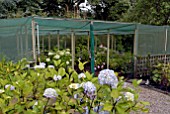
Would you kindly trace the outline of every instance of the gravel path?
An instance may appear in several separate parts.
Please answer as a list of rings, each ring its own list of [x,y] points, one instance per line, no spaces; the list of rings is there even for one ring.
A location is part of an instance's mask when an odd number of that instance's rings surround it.
[[[150,106],[148,106],[149,110],[149,113],[147,114],[170,114],[170,95],[165,94],[159,91],[153,90],[154,89],[149,89],[149,87],[147,88],[143,86],[140,86],[139,89],[140,89],[140,93],[139,100],[147,101],[150,102]],[[141,114],[143,114],[142,112]]]

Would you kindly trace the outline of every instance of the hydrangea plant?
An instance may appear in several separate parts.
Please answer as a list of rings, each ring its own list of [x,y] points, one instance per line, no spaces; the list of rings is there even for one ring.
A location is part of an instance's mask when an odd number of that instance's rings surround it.
[[[144,106],[149,104],[146,102],[137,100],[139,95],[137,89],[133,89],[129,87],[124,87],[124,82],[122,77],[116,77],[114,70],[106,69],[100,72],[98,77],[95,77],[87,71],[84,71],[83,68],[84,63],[79,62],[79,66],[82,72],[83,73],[78,74],[74,69],[68,68],[68,70],[64,67],[61,66],[59,67],[54,64],[55,68],[56,69],[47,67],[40,69],[39,68],[33,69],[29,68],[25,69],[27,62],[25,61],[21,61],[17,63],[7,62],[2,61],[0,64],[0,109],[0,113],[17,113],[26,114],[24,113],[33,114],[45,114],[49,113],[64,114],[87,113],[85,114],[106,113],[114,113],[118,114],[129,113],[132,111],[142,111],[146,112],[149,110]],[[134,80],[132,84],[136,87],[141,81]],[[3,88],[6,86],[7,89]]]

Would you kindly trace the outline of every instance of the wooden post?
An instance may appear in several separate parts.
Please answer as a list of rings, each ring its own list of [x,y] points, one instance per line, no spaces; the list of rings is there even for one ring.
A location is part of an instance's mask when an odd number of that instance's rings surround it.
[[[109,69],[109,61],[110,57],[109,56],[110,44],[110,34],[108,30],[107,39],[107,69]]]
[[[137,53],[138,39],[138,30],[137,26],[135,31],[134,38],[134,46],[132,47],[134,47],[133,51],[134,55],[134,77],[138,76],[137,75],[136,72],[137,74]]]
[[[33,18],[32,21],[32,45],[33,55],[33,59],[35,63],[37,63],[36,56],[36,45],[35,41],[36,43],[35,36],[35,23]]]
[[[74,44],[75,46],[74,40],[75,42],[74,37],[74,32],[72,30],[71,37],[71,46],[72,52],[71,50],[72,54],[72,69],[74,69],[74,62],[75,54],[74,56],[75,52],[74,46],[75,48]]]
[[[167,57],[166,53],[167,55],[167,42],[168,38],[167,40],[168,34],[168,29],[166,27],[165,34],[165,49],[164,47],[165,53],[164,62],[164,66],[167,62],[166,59]]]

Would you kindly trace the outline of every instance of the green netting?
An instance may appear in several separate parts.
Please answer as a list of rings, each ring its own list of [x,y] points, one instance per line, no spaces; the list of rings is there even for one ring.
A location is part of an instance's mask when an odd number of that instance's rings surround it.
[[[30,21],[31,23],[31,18],[21,18],[19,19],[1,19],[0,22],[0,58],[1,60],[4,56],[7,60],[11,60],[15,61],[19,60],[23,58],[28,58],[26,59],[31,60],[32,58],[32,48],[31,31],[31,26]]]
[[[89,35],[90,31],[90,23],[93,22],[93,31],[94,35],[98,35],[115,34],[121,35],[128,34],[135,34],[136,38],[135,47],[135,54],[139,56],[145,56],[149,54],[154,55],[165,54],[169,54],[170,52],[170,27],[168,26],[155,26],[138,24],[130,23],[125,23],[105,21],[88,20],[72,19],[51,18],[33,17],[27,17],[29,18],[9,19],[1,19],[0,22],[0,51],[1,59],[3,55],[4,57],[5,55],[8,59],[17,60],[18,60],[24,57],[31,60],[33,51],[32,46],[32,27],[31,25],[32,19],[35,23],[35,42],[36,40],[36,35],[39,30],[40,40],[41,42],[42,40],[41,38],[45,37],[46,39],[45,43],[48,43],[48,37],[49,33],[52,37],[51,41],[52,40],[53,40],[51,46],[56,46],[57,35],[59,32],[60,36],[68,35],[66,37],[70,37],[69,44],[71,40],[71,34],[73,33],[76,35]],[[63,45],[68,44],[67,42],[64,42]],[[38,25],[39,29],[37,30],[36,25]],[[37,49],[37,41],[36,43],[36,51]],[[60,38],[64,38],[65,37],[60,37]]]
[[[166,36],[166,29],[170,29],[166,26],[159,26],[143,25],[138,25],[137,28],[137,55],[139,56],[156,55],[166,54],[170,53],[170,48],[169,50],[170,46],[168,45],[166,45],[170,43],[170,39],[169,35]],[[168,30],[167,34],[168,34],[170,33]]]

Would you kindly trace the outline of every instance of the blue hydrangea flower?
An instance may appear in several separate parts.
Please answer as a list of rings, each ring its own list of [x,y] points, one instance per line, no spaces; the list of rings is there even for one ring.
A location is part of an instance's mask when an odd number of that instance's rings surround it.
[[[105,70],[101,70],[99,73],[98,78],[99,83],[102,85],[106,84],[112,87],[112,88],[116,88],[118,84],[118,80],[113,70],[107,69],[103,69]]]
[[[47,98],[56,98],[58,95],[55,89],[51,88],[46,88],[48,89],[45,89],[43,96],[45,96]]]
[[[84,92],[89,98],[90,96],[90,99],[94,99],[96,95],[95,96],[96,89],[95,85],[91,82],[87,81],[89,82],[87,82],[83,84]]]

